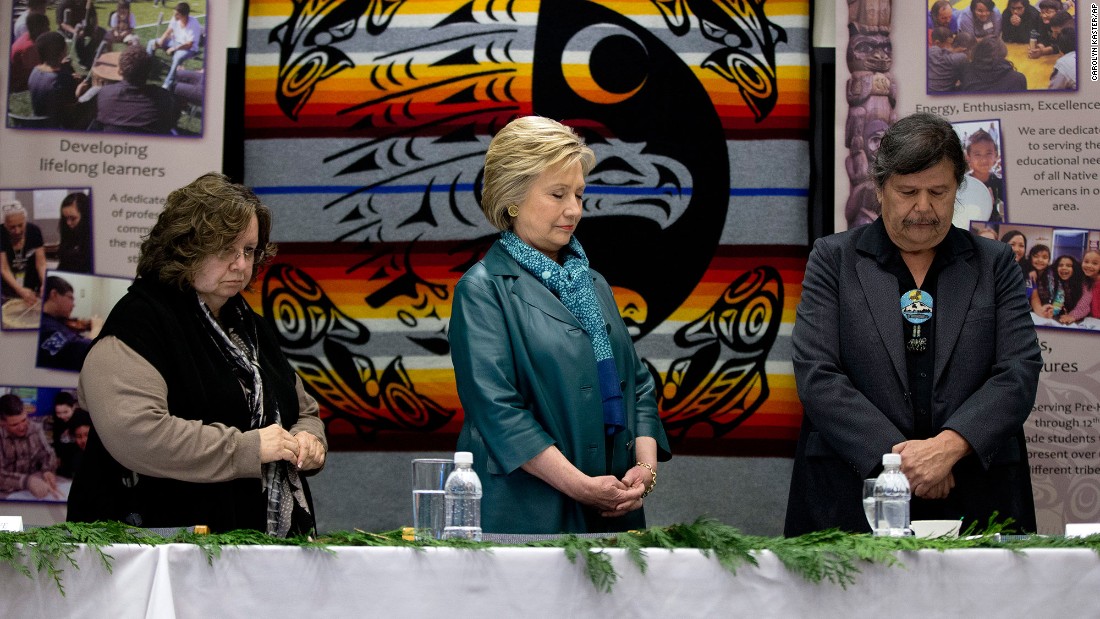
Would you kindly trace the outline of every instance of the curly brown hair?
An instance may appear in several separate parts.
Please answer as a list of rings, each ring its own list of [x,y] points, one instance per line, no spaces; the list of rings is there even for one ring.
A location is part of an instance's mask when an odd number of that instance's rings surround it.
[[[222,174],[209,172],[169,194],[163,210],[149,234],[142,243],[137,268],[138,277],[153,279],[185,290],[191,287],[195,276],[205,259],[217,256],[220,251],[230,246],[247,228],[254,215],[258,221],[257,254],[262,250],[263,255],[253,262],[248,289],[261,270],[277,252],[277,246],[270,242],[271,212],[249,188],[232,182]]]
[[[128,82],[135,85],[145,85],[151,72],[154,67],[154,60],[152,56],[148,55],[140,45],[128,45],[121,54],[118,61],[119,74]]]

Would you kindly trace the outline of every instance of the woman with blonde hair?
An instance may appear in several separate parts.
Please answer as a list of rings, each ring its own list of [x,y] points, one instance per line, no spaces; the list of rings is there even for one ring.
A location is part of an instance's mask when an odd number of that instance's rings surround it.
[[[482,528],[491,533],[576,533],[644,528],[643,500],[655,487],[658,463],[671,457],[654,396],[655,381],[637,354],[605,278],[589,267],[586,254],[574,234],[583,214],[584,176],[594,167],[594,154],[573,130],[548,118],[531,116],[514,119],[493,138],[485,158],[482,209],[488,221],[501,231],[500,237],[456,285],[450,325],[450,341],[458,391],[465,415],[457,449],[474,453],[474,468],[483,482]]]

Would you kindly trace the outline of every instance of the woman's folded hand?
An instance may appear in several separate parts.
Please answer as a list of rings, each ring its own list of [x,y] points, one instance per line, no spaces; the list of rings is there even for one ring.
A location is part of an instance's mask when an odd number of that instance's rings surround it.
[[[642,483],[632,487],[612,476],[591,477],[588,486],[589,494],[583,502],[600,510],[601,515],[611,517],[620,516],[641,507],[641,496],[645,488]]]
[[[311,434],[303,431],[292,435],[298,444],[298,457],[296,465],[299,470],[312,470],[320,468],[324,464],[326,455],[324,446],[318,438]]]
[[[298,465],[299,442],[288,431],[275,423],[259,430],[260,436],[260,450],[261,464],[282,460]]]

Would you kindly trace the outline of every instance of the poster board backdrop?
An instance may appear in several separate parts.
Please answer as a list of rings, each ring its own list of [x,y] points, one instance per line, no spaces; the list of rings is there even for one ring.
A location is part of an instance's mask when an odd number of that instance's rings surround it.
[[[0,199],[20,202],[27,214],[27,221],[42,231],[48,274],[59,268],[59,253],[64,245],[62,199],[75,191],[89,196],[85,236],[91,251],[91,265],[73,278],[89,277],[124,289],[133,276],[141,237],[152,225],[168,192],[207,171],[221,169],[228,7],[224,0],[192,0],[191,17],[204,28],[196,53],[182,63],[184,70],[203,70],[197,93],[185,101],[179,87],[167,117],[172,131],[166,134],[122,133],[123,127],[103,128],[92,124],[100,107],[99,95],[119,79],[117,61],[127,45],[118,41],[99,48],[96,30],[83,41],[66,40],[65,49],[79,78],[90,75],[89,86],[97,86],[95,99],[61,114],[55,127],[46,128],[31,104],[29,91],[10,89],[11,62],[0,65],[0,102],[5,112],[0,127]],[[0,385],[6,391],[34,392],[52,389],[74,389],[78,380],[75,372],[35,366],[40,333],[37,326],[24,330],[0,328]],[[135,2],[132,7],[137,27],[135,31],[141,46],[165,31],[173,17],[174,2],[167,7]],[[0,0],[0,47],[10,59],[14,21],[24,12],[26,3]],[[172,63],[163,50],[157,52],[149,84],[160,87]],[[99,25],[105,29],[118,2],[102,0],[94,3]],[[46,12],[51,32],[58,29],[60,2],[50,2]],[[32,515],[31,522],[63,518],[64,511],[54,511],[46,518]],[[77,298],[77,308],[89,299]],[[169,101],[162,94],[156,101]]]
[[[660,411],[678,453],[791,454],[801,420],[787,344],[805,263],[808,167],[809,7],[805,0],[729,3],[681,1],[493,1],[297,3],[284,0],[252,0],[246,29],[246,179],[275,211],[273,237],[282,248],[251,302],[272,322],[291,361],[321,403],[332,445],[347,449],[452,449],[462,420],[446,339],[452,286],[494,240],[478,204],[480,169],[489,138],[513,117],[534,113],[565,121],[583,133],[600,163],[587,180],[585,218],[577,232],[595,268],[607,276],[641,355],[658,378]]]
[[[961,89],[946,89],[937,82],[936,62],[929,13],[934,1],[856,0],[836,5],[838,67],[836,90],[836,230],[841,230],[877,218],[877,208],[866,170],[882,131],[897,118],[919,111],[933,112],[949,119],[963,136],[982,130],[991,135],[995,156],[988,194],[963,187],[964,193],[985,197],[989,203],[963,205],[971,214],[955,224],[964,227],[981,213],[996,213],[995,201],[1000,198],[1000,219],[974,228],[993,227],[1003,237],[1018,223],[1031,229],[1069,230],[1084,243],[1057,250],[1080,259],[1086,250],[1096,248],[1096,237],[1087,230],[1098,228],[1097,199],[1100,194],[1100,121],[1100,91],[1097,68],[1097,2],[1065,2],[1075,33],[1076,61],[1067,53],[1055,52],[1030,59],[1028,41],[1013,39],[1011,28],[998,35],[1013,69],[996,74],[990,69],[963,76]],[[1097,444],[1100,391],[1100,358],[1095,353],[1100,337],[1093,329],[1037,328],[1044,361],[1036,403],[1026,424],[1039,533],[1062,534],[1065,523],[1100,521],[1100,449]],[[949,3],[955,15],[946,22],[956,30],[971,2],[958,0]],[[995,0],[997,28],[1000,32],[1008,0]],[[1056,66],[1062,78],[1073,77],[1075,84],[1052,80]],[[975,183],[973,160],[967,184]]]

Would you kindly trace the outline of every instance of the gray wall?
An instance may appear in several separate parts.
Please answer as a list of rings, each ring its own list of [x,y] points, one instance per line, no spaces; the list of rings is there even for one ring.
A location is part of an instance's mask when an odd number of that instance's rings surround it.
[[[781,536],[792,461],[786,458],[757,458],[674,456],[672,460],[661,464],[658,470],[658,487],[646,500],[647,523],[652,526],[691,522],[700,515],[708,515],[752,535]],[[320,532],[357,529],[369,531],[384,531],[411,525],[411,459],[423,457],[452,457],[450,452],[335,452],[330,454],[325,470],[310,480]]]

